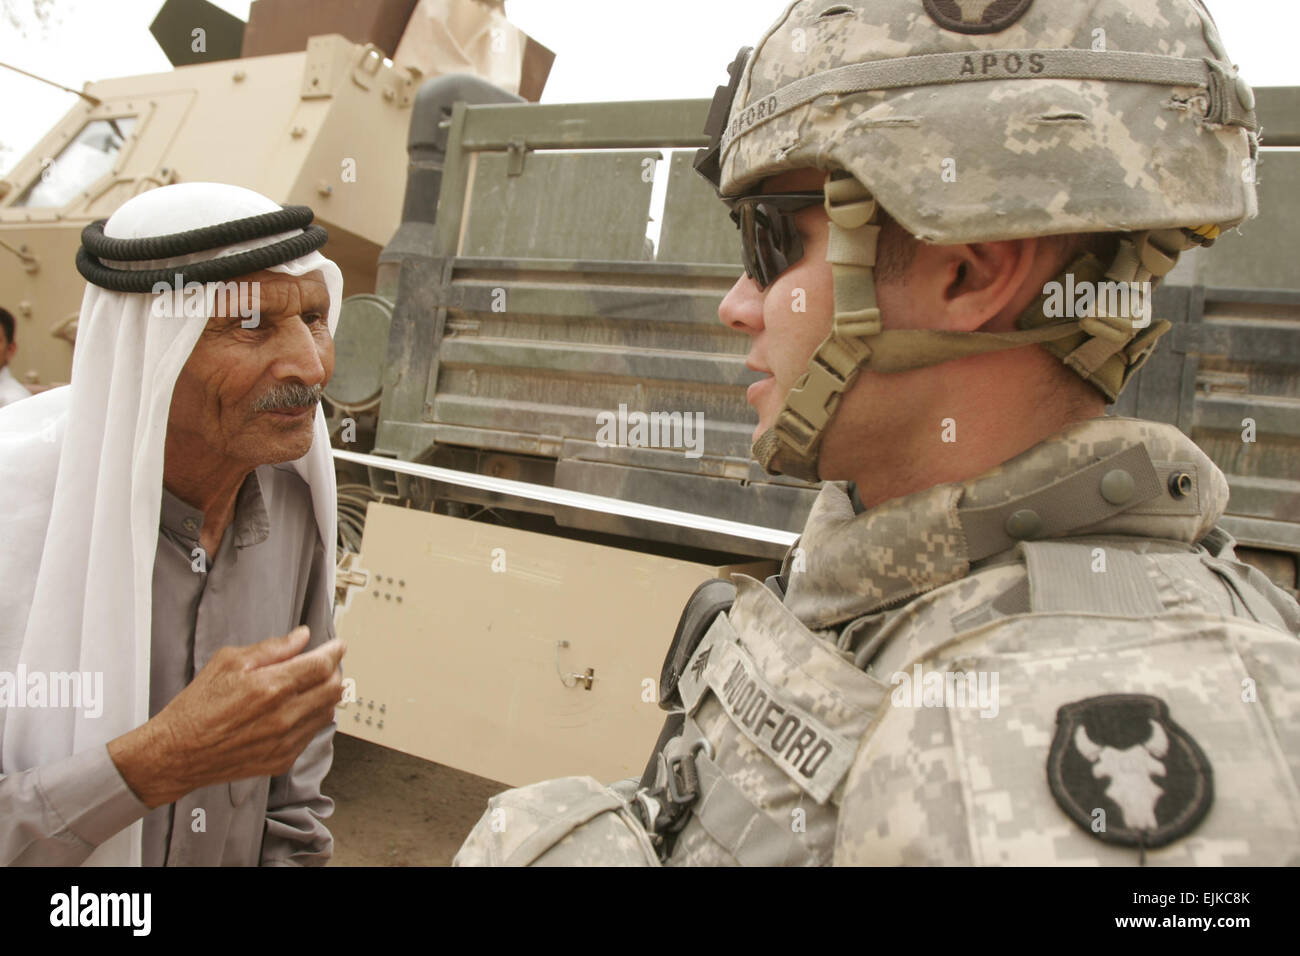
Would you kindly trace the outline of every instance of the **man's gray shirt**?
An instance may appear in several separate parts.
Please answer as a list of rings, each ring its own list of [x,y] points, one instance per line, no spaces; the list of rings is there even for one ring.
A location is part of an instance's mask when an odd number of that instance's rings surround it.
[[[324,864],[332,853],[332,838],[322,821],[334,807],[319,789],[332,761],[333,723],[317,734],[287,774],[205,787],[153,812],[132,793],[102,746],[36,768],[0,778],[0,864],[76,865],[84,861],[101,842],[138,820],[144,818],[143,860],[144,865],[229,865]],[[288,465],[260,467],[247,477],[238,495],[234,516],[214,557],[198,553],[203,514],[163,489],[153,583],[150,696],[150,716],[155,715],[185,687],[222,646],[246,646],[306,624],[311,630],[310,648],[333,638],[332,599],[325,582],[327,556],[318,536],[309,487]]]

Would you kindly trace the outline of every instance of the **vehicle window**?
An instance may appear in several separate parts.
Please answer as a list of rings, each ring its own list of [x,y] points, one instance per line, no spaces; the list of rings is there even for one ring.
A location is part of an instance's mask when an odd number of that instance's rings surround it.
[[[136,122],[136,116],[93,120],[85,125],[74,139],[52,161],[44,160],[41,174],[12,205],[20,207],[62,207],[109,172]]]

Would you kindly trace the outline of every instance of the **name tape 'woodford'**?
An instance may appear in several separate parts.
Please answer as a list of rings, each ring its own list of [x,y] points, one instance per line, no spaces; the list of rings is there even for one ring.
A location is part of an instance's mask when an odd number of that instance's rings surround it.
[[[739,645],[720,641],[713,646],[712,658],[705,672],[705,680],[733,721],[749,739],[799,786],[820,804],[824,804],[848,770],[856,750],[855,744],[830,730],[819,720],[778,692],[759,675],[757,666]]]

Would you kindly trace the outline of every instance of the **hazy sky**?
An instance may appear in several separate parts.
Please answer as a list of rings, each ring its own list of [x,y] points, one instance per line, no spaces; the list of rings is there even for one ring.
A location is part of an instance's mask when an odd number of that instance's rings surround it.
[[[708,97],[725,77],[725,68],[741,45],[754,43],[785,6],[787,0],[507,0],[509,19],[558,54],[543,101],[552,102],[693,97]],[[46,0],[53,12],[48,27],[30,26],[25,38],[9,23],[6,8],[33,25],[32,0],[0,0],[0,60],[79,90],[86,81],[167,70],[171,67],[147,29],[163,0]],[[1290,0],[1209,0],[1226,47],[1253,86],[1300,85],[1300,62],[1292,45],[1300,31],[1300,3]],[[0,72],[0,172],[10,169],[77,99],[6,70]],[[246,19],[249,0],[214,0],[218,6]]]

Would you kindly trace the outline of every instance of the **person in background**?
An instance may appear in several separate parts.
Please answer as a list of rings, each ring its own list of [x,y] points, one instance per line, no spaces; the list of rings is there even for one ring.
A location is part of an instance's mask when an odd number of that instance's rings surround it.
[[[30,396],[31,392],[14,377],[8,367],[17,350],[16,335],[16,324],[13,315],[0,306],[0,407]]]

